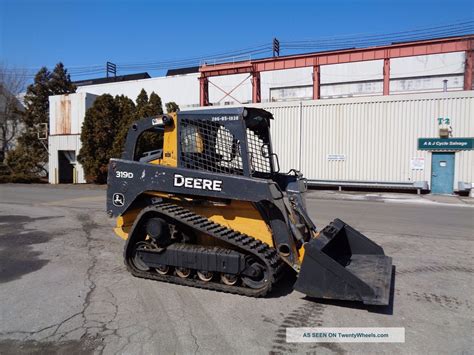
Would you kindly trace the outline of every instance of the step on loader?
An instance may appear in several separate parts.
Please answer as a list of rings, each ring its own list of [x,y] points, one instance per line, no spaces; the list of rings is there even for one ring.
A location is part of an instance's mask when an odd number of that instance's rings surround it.
[[[319,298],[360,301],[370,305],[388,305],[392,272],[392,261],[378,245],[338,218],[319,231],[306,210],[305,195],[308,183],[299,171],[280,172],[278,157],[273,151],[270,134],[271,113],[257,108],[221,108],[181,112],[138,120],[130,127],[121,159],[111,159],[108,172],[107,211],[110,216],[117,217],[116,234],[126,240],[124,255],[126,266],[134,276],[185,285],[257,297],[266,295],[272,288],[276,288],[285,268],[290,268],[298,274],[295,289],[311,297]]]

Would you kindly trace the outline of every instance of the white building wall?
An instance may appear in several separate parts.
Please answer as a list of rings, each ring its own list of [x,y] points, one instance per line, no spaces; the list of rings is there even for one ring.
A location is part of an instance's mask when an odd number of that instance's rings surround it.
[[[261,96],[262,102],[297,100],[312,99],[312,67],[308,67],[304,68],[300,68],[284,70],[269,71],[261,73]]]
[[[447,91],[463,90],[464,78],[465,52],[457,52],[443,54],[418,56],[403,58],[391,59],[390,69],[391,75],[390,90],[391,94],[400,94],[414,92],[430,92],[441,91],[444,85],[443,81],[447,79]]]
[[[118,95],[124,95],[135,101],[141,90],[144,88],[149,96],[153,91],[161,97],[164,109],[165,103],[173,101],[183,108],[195,106],[199,106],[199,73],[165,77],[160,77],[147,79],[92,85],[78,87],[77,92],[84,92],[91,93],[96,95],[109,94],[113,96]]]
[[[392,94],[427,92],[439,92],[443,90],[443,80],[447,80],[448,91],[463,90],[465,52],[452,53],[391,59],[391,78],[390,89]],[[149,94],[153,91],[159,95],[164,103],[174,101],[182,108],[199,106],[199,73],[102,84],[78,87],[78,92],[86,92],[98,95],[108,93],[112,95],[126,95],[134,101],[143,87]],[[383,60],[369,61],[321,66],[321,98],[336,98],[381,95],[383,90]],[[261,94],[262,102],[302,100],[312,99],[312,67],[261,72]],[[251,103],[252,99],[252,88],[250,74],[239,74],[209,78],[209,101],[213,106]]]
[[[333,84],[343,82],[350,82],[366,80],[382,80],[383,76],[382,68],[383,66],[383,60],[375,60],[371,61],[357,62],[350,63],[327,65],[321,65],[321,84]]]
[[[455,53],[450,53],[430,55],[424,55],[401,58],[395,58],[390,60],[390,70],[392,79],[400,78],[404,78],[412,76],[444,75],[449,74],[461,74],[464,72],[465,52],[453,52]]]
[[[88,108],[91,107],[97,96],[89,93],[81,92],[67,95],[57,95],[49,97],[50,113],[49,127],[50,129],[50,135],[67,134],[80,134],[85,115]]]
[[[80,136],[82,125],[87,109],[91,107],[97,96],[89,93],[80,92],[75,94],[50,96],[49,98],[50,110],[49,115],[50,119],[49,123],[50,133],[48,140],[49,161],[48,168],[49,181],[52,185],[58,183],[58,157],[59,151],[74,151],[77,159],[81,146]],[[75,164],[76,172],[75,182],[79,183],[85,183],[83,167],[78,163]]]
[[[390,88],[391,94],[398,94],[424,92],[443,92],[444,80],[447,80],[447,91],[463,90],[465,53],[461,52],[451,53],[419,56],[391,59],[390,68]],[[375,60],[373,61],[328,65],[322,65],[320,74],[321,86],[321,98],[338,98],[383,95],[383,60]],[[312,67],[261,72],[261,102],[268,102],[312,99]],[[252,87],[249,73],[210,78],[209,93],[210,102],[214,105],[223,105],[252,102]],[[225,92],[231,92],[232,97],[228,96],[224,98]],[[243,83],[236,87],[244,79]]]
[[[401,183],[412,183],[418,181],[431,182],[431,152],[417,150],[417,138],[438,137],[438,117],[450,117],[454,137],[474,137],[474,92],[470,91],[463,92],[418,94],[308,101],[285,103],[264,103],[251,106],[264,108],[274,114],[275,120],[272,124],[272,138],[275,152],[280,156],[281,171],[287,171],[291,168],[300,169],[308,179],[314,180],[392,182]],[[458,189],[458,182],[474,183],[474,151],[456,152],[455,163],[454,190]],[[424,170],[412,170],[410,162],[414,158],[425,158]],[[328,160],[329,155],[339,155],[343,160]]]
[[[320,76],[321,84],[321,98],[332,98],[351,97],[377,95],[381,95],[383,91],[383,60],[375,60],[373,61],[359,62],[343,64],[325,65],[321,66],[321,72]]]

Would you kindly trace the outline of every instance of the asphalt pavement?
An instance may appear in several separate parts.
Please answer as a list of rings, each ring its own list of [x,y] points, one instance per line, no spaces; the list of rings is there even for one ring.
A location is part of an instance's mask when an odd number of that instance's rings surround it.
[[[368,307],[358,303],[348,302],[313,300],[292,289],[295,278],[290,276],[280,284],[280,288],[265,298],[257,299],[180,286],[135,278],[128,274],[122,260],[123,241],[112,232],[114,221],[105,214],[105,189],[88,186],[0,185],[0,354],[21,353],[188,354],[193,353],[244,354],[293,353],[471,353],[474,346],[472,338],[474,209],[469,199],[457,203],[408,197],[402,194],[394,196],[346,195],[316,192],[310,193],[307,201],[309,213],[320,227],[337,217],[352,225],[383,247],[395,264],[395,279],[391,305],[387,307]],[[406,343],[322,343],[318,344],[286,343],[285,338],[286,327],[405,327]]]

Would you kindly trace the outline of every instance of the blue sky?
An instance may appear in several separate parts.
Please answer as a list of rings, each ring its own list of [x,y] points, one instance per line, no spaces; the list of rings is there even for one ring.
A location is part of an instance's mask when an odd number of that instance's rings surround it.
[[[0,60],[12,67],[38,68],[43,65],[51,67],[60,60],[69,68],[102,65],[108,60],[120,64],[124,64],[170,60],[201,56],[255,46],[268,43],[275,37],[283,41],[291,41],[345,35],[390,33],[424,27],[436,26],[474,18],[474,2],[454,0],[444,1],[434,0],[428,1],[297,1],[257,1],[196,1],[146,1],[140,0],[130,1],[0,0]],[[153,75],[163,74],[163,70],[147,70]],[[103,76],[98,73],[87,75],[92,77]],[[85,79],[76,75],[75,79]]]

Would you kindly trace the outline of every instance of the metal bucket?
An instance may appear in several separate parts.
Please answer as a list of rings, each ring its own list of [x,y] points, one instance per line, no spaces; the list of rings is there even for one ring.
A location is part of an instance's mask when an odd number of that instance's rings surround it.
[[[330,299],[349,300],[361,301],[365,304],[372,305],[389,305],[392,270],[392,259],[385,255],[381,247],[339,219],[336,219],[323,229],[318,237],[305,244],[305,255],[297,281],[295,285],[295,289],[311,297]]]

